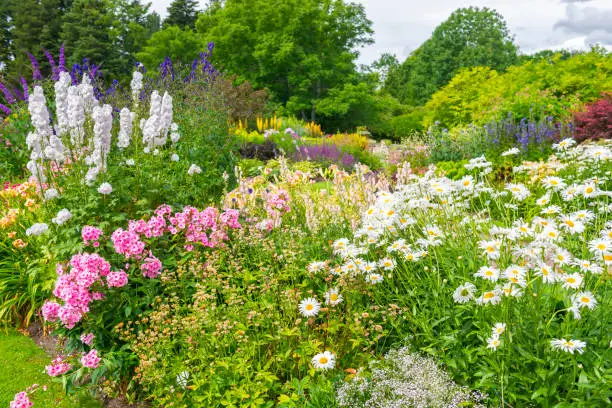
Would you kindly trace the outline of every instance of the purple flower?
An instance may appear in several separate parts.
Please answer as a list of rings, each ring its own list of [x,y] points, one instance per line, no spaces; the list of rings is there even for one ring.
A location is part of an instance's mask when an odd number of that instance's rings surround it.
[[[55,63],[55,61],[52,55],[48,50],[44,49],[43,50],[43,51],[51,67],[52,71],[52,79],[56,81],[59,79],[59,72],[58,68]]]
[[[28,54],[31,62],[33,74],[33,80],[42,80],[43,78],[42,74],[41,74],[38,62],[33,54],[29,53]]]
[[[27,100],[29,99],[28,86],[27,82],[23,76],[21,76],[20,80],[22,85],[23,91],[23,100]]]
[[[15,98],[11,92],[4,84],[0,83],[0,91],[2,91],[4,95],[7,102],[7,103],[12,104],[16,102]]]
[[[12,111],[11,109],[6,106],[2,104],[0,104],[0,111],[1,111],[7,116],[11,115]]]
[[[59,68],[60,72],[66,72],[67,70],[66,66],[65,53],[65,45],[63,42],[62,44],[59,51]]]

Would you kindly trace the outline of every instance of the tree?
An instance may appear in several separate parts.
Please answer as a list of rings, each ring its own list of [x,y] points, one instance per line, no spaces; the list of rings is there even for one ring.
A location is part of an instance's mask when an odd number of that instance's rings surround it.
[[[85,57],[97,65],[102,65],[111,72],[117,70],[119,53],[115,46],[111,32],[111,28],[115,18],[112,12],[112,4],[107,0],[75,0],[73,6],[65,16],[65,20],[62,27],[61,38],[69,51],[69,63],[81,63]]]
[[[138,60],[144,64],[147,69],[154,69],[163,61],[165,57],[170,57],[173,63],[190,63],[199,56],[200,51],[203,49],[200,37],[190,29],[182,30],[176,26],[170,26],[153,34],[142,51],[137,54]]]
[[[12,0],[7,0],[0,3],[0,71],[5,71],[13,55],[13,45],[11,28],[13,23],[12,10]]]
[[[145,16],[145,20],[143,24],[147,32],[147,38],[150,38],[153,34],[161,29],[161,17],[157,12],[153,11]]]
[[[338,0],[228,0],[222,3],[213,2],[195,23],[204,40],[216,42],[214,63],[243,79],[247,79],[257,88],[269,88],[275,101],[284,104],[290,112],[311,120],[316,119],[316,100],[325,97],[329,90],[337,86],[341,87],[356,75],[355,60],[358,55],[356,48],[372,42],[371,22],[366,18],[363,6]]]
[[[423,105],[433,93],[449,82],[454,75],[462,68],[480,66],[488,66],[500,72],[517,62],[517,48],[502,16],[493,9],[470,7],[456,10],[449,18],[435,29],[431,38],[426,41],[399,67],[389,74],[387,90],[404,102],[413,105]]]
[[[164,27],[173,26],[177,26],[182,29],[187,28],[194,28],[198,16],[197,1],[193,0],[174,0],[167,9],[168,15],[164,22]]]
[[[140,0],[114,0],[114,19],[111,31],[111,36],[116,50],[118,51],[117,60],[113,62],[115,76],[125,77],[130,75],[136,62],[136,53],[140,51],[150,37],[149,30],[145,25],[147,24],[147,12],[150,4],[144,5],[140,3]]]
[[[56,56],[62,43],[57,34],[61,31],[64,16],[72,4],[71,0],[13,0],[12,16],[10,29],[11,45],[13,59],[9,64],[9,71],[12,77],[27,76],[24,72],[31,72],[28,53],[33,54],[40,64],[41,69],[44,75],[48,75],[51,68],[44,57],[43,48]]]

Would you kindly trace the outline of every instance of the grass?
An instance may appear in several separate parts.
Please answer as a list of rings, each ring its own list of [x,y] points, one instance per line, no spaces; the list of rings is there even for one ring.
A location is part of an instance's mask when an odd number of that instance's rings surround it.
[[[101,404],[87,395],[69,397],[64,394],[61,384],[53,381],[44,371],[45,365],[49,364],[49,359],[45,352],[34,343],[31,338],[25,336],[14,330],[0,330],[0,407],[8,407],[15,394],[38,382],[41,387],[30,397],[36,408],[46,408],[81,407],[98,408]],[[47,391],[42,391],[42,385],[48,385]]]

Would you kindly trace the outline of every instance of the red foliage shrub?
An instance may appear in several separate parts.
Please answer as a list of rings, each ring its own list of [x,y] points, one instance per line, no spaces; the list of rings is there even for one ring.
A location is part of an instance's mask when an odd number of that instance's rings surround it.
[[[585,111],[575,113],[574,118],[576,127],[574,137],[576,141],[581,142],[585,140],[604,139],[612,138],[612,93],[604,93],[601,99],[587,105]]]

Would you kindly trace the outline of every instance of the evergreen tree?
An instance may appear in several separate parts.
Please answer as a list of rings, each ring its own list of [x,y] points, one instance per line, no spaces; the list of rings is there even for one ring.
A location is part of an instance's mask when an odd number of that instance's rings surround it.
[[[105,69],[114,72],[119,66],[119,53],[115,46],[111,32],[111,28],[114,21],[111,5],[108,0],[75,0],[71,8],[64,18],[61,35],[61,39],[65,44],[68,52],[70,64],[80,63],[86,58],[96,65],[103,65]]]
[[[164,22],[164,27],[173,26],[177,26],[182,29],[187,28],[194,28],[198,15],[198,2],[194,0],[174,0],[167,9],[168,15]]]
[[[147,37],[150,38],[153,34],[161,29],[161,16],[157,12],[153,11],[145,16],[145,20],[143,24],[147,32]]]
[[[13,22],[12,12],[13,0],[3,0],[0,4],[0,71],[5,71],[8,69],[8,65],[13,54],[12,33],[11,29]]]
[[[13,0],[12,17],[10,28],[10,34],[12,43],[10,49],[14,59],[9,64],[9,73],[14,78],[22,75],[26,78],[25,72],[31,72],[31,62],[27,53],[31,53],[38,60],[43,75],[51,74],[51,68],[46,59],[43,49],[56,56],[62,43],[58,35],[61,30],[64,17],[73,0]]]

